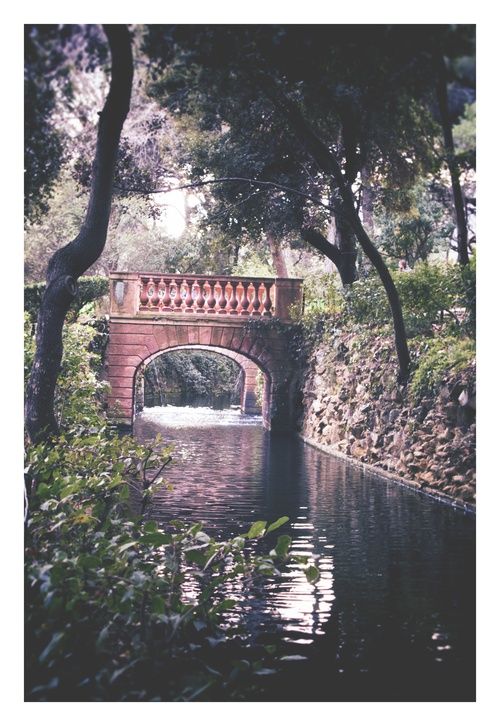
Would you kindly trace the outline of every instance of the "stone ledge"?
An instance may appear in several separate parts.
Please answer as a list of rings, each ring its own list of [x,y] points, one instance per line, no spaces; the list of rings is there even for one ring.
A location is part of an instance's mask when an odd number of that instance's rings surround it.
[[[470,514],[476,514],[476,506],[464,501],[445,494],[434,488],[422,486],[408,479],[403,478],[386,470],[351,457],[339,451],[330,445],[322,444],[306,437],[296,431],[298,437],[307,444],[321,451],[365,470],[383,479],[394,482],[404,487],[430,497],[442,503]]]

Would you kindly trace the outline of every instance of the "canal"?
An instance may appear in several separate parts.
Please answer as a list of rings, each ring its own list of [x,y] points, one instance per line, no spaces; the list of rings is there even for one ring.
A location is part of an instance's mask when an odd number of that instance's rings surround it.
[[[165,407],[146,409],[135,420],[134,433],[142,441],[159,433],[176,446],[167,476],[174,489],[157,495],[153,505],[153,516],[164,524],[175,518],[201,523],[211,536],[226,537],[244,533],[254,520],[272,521],[286,514],[290,520],[281,531],[293,537],[292,553],[309,555],[322,573],[318,582],[310,585],[302,572],[292,566],[280,577],[257,582],[252,593],[244,592],[231,618],[242,623],[249,639],[275,645],[281,656],[279,672],[269,676],[259,701],[472,701],[475,697],[475,517],[322,453],[295,438],[268,434],[257,417],[242,416],[239,411]]]

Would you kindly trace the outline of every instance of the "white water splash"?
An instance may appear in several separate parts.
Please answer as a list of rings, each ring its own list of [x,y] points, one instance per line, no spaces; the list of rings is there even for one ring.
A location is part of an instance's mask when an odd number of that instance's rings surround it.
[[[262,425],[262,416],[244,414],[238,409],[231,409],[217,410],[207,407],[180,407],[168,405],[144,408],[140,415],[141,419],[167,426],[178,428],[187,428],[191,427],[202,428],[210,428],[217,426],[251,425],[255,426]]]

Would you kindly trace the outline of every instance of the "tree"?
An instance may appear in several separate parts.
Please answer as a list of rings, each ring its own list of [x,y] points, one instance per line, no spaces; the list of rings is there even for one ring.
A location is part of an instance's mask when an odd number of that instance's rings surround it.
[[[47,271],[47,285],[38,316],[35,357],[27,389],[25,414],[28,433],[34,442],[58,432],[54,411],[54,392],[62,358],[62,331],[64,320],[72,300],[76,294],[77,280],[99,257],[105,245],[110,214],[114,175],[121,130],[129,108],[133,74],[133,67],[130,35],[126,26],[103,26],[109,43],[112,64],[110,86],[105,105],[100,115],[89,199],[85,217],[79,232],[71,242],[56,251],[49,263]]]
[[[149,29],[145,50],[159,63],[152,91],[176,115],[193,119],[200,130],[210,137],[212,153],[202,152],[192,174],[220,178],[221,167],[238,164],[222,176],[226,182],[239,180],[239,186],[217,188],[215,195],[224,194],[238,210],[230,219],[247,232],[255,226],[266,239],[273,219],[283,220],[283,229],[301,230],[302,237],[336,265],[345,285],[356,279],[356,239],[381,276],[393,311],[397,348],[402,379],[407,375],[409,357],[399,299],[387,267],[369,238],[359,218],[359,191],[352,188],[362,168],[371,160],[374,173],[380,174],[387,166],[410,178],[422,160],[423,133],[411,134],[414,128],[430,123],[428,111],[419,115],[402,90],[406,80],[400,69],[414,60],[414,49],[405,53],[405,39],[384,26],[359,32],[359,28],[266,26],[254,28],[225,26],[167,28],[158,25]],[[333,212],[337,234],[334,246],[317,228],[328,224]],[[391,105],[402,115],[406,111],[406,123],[397,124],[390,115]],[[263,205],[262,192],[266,184],[274,188]],[[386,142],[397,137],[387,129],[399,129],[398,144]],[[389,119],[383,124],[374,122],[385,114]],[[260,214],[248,214],[252,207],[260,210]],[[382,127],[386,138],[377,134]]]
[[[446,210],[440,198],[441,189],[435,189],[435,185],[419,182],[412,189],[402,191],[396,190],[386,196],[384,205],[379,205],[377,216],[379,230],[375,239],[378,247],[390,258],[396,261],[404,258],[411,269],[419,261],[426,262],[430,255],[450,248],[450,241],[454,227],[451,211]]]

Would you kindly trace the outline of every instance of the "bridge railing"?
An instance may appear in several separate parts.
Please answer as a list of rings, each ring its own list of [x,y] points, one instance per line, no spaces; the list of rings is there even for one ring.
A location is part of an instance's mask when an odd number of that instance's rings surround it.
[[[275,278],[228,276],[190,275],[150,273],[127,273],[110,272],[111,316],[191,315],[271,318],[276,317],[286,321],[290,319],[290,309],[292,305],[302,300],[302,280],[294,278]]]

